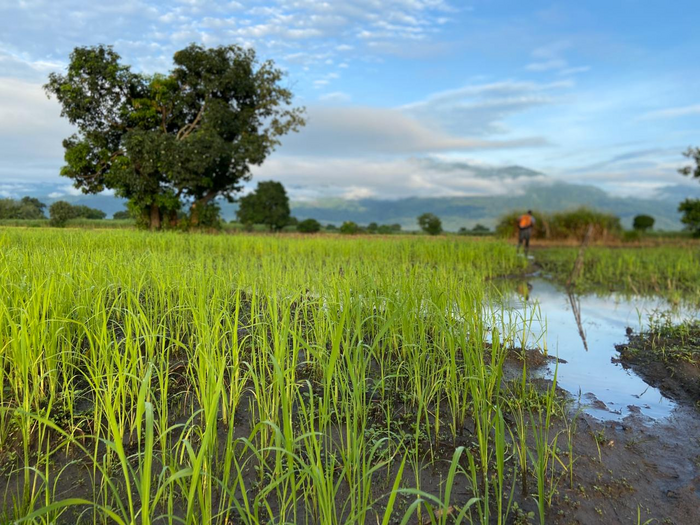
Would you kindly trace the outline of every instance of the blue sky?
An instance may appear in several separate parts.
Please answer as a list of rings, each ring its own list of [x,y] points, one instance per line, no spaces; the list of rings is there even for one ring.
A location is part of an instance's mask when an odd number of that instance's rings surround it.
[[[700,72],[694,58],[700,55],[697,27],[700,5],[697,1],[612,0],[579,2],[423,0],[291,0],[181,1],[125,0],[118,2],[71,0],[0,0],[0,195],[16,195],[33,184],[62,185],[70,192],[70,181],[57,176],[62,162],[61,140],[72,131],[59,117],[59,107],[40,90],[49,72],[63,69],[74,46],[109,43],[138,71],[168,71],[173,53],[193,41],[210,46],[235,43],[256,48],[261,58],[271,58],[289,73],[286,80],[308,111],[308,125],[301,133],[289,138],[255,175],[256,179],[272,178],[283,181],[297,200],[334,196],[349,198],[494,194],[520,191],[527,179],[485,180],[481,171],[436,169],[442,162],[485,166],[523,165],[560,181],[593,184],[616,194],[651,197],[671,185],[697,189],[698,183],[684,178],[675,171],[685,161],[680,153],[690,145],[700,145]]]

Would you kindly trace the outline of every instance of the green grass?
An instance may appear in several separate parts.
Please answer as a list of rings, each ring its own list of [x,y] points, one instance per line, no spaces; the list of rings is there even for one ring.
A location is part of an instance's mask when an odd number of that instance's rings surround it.
[[[3,471],[3,521],[113,523],[387,523],[507,523],[518,482],[543,518],[556,485],[556,436],[550,436],[550,420],[560,408],[553,388],[534,394],[524,371],[520,388],[503,389],[504,362],[532,319],[504,315],[502,304],[486,284],[491,277],[521,272],[526,262],[501,241],[415,237],[375,238],[153,234],[131,231],[31,230],[0,229],[0,455]],[[526,493],[527,477],[538,494]]]
[[[102,219],[92,219],[76,218],[67,221],[66,227],[71,228],[96,229],[129,229],[135,227],[135,221],[128,219],[124,220]],[[13,227],[38,228],[51,227],[48,219],[31,220],[19,219],[6,219],[0,221],[0,227]]]
[[[700,254],[697,246],[689,245],[670,246],[665,245],[654,247],[626,248],[615,248],[591,247],[586,249],[583,270],[577,284],[577,288],[582,291],[616,291],[638,295],[659,295],[675,299],[697,300],[700,289]],[[571,272],[578,252],[578,248],[549,248],[536,252],[536,260],[542,267],[544,272],[560,282],[566,282]]]

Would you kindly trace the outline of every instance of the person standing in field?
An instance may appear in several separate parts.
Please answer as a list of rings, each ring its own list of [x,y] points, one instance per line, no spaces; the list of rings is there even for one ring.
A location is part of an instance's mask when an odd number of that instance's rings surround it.
[[[527,210],[529,211],[518,218],[519,239],[517,251],[519,252],[524,243],[524,252],[527,257],[528,254],[531,235],[535,222],[536,222],[531,210]]]

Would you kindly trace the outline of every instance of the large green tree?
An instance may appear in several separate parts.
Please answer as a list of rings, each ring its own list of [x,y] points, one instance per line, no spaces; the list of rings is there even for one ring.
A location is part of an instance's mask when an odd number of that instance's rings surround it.
[[[290,210],[289,201],[286,191],[281,183],[274,181],[258,182],[256,190],[241,198],[237,214],[238,220],[245,224],[263,224],[268,226],[271,231],[279,231],[290,222]]]
[[[282,85],[283,72],[270,61],[258,62],[254,50],[232,45],[208,49],[194,44],[174,54],[174,69],[167,74],[146,75],[134,73],[109,46],[81,47],[74,49],[66,74],[52,73],[44,89],[61,103],[62,113],[77,129],[77,133],[64,140],[66,164],[60,173],[74,180],[75,186],[87,193],[98,193],[109,187],[119,196],[129,200],[129,207],[142,224],[154,229],[176,224],[179,211],[187,211],[187,220],[192,227],[198,225],[201,217],[211,216],[204,208],[214,207],[214,198],[223,197],[231,201],[251,175],[250,166],[260,165],[279,143],[279,138],[303,125],[303,108],[291,108],[293,93]]]

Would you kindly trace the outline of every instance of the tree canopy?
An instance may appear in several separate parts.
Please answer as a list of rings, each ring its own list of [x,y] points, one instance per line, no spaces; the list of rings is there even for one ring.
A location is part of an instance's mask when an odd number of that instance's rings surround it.
[[[20,200],[16,200],[9,198],[0,199],[0,219],[28,219],[32,220],[41,219],[46,219],[44,212],[46,205],[34,197],[25,196]]]
[[[689,147],[683,154],[686,157],[690,159],[695,163],[694,167],[692,164],[684,167],[679,170],[680,173],[687,176],[692,176],[692,177],[700,180],[700,148]]]
[[[442,231],[442,224],[440,219],[435,215],[431,213],[425,213],[420,215],[417,220],[420,227],[424,232],[433,235],[439,235]]]
[[[655,221],[654,217],[645,214],[641,214],[634,217],[633,222],[633,226],[634,230],[641,231],[645,231],[653,228]]]
[[[217,196],[231,200],[251,176],[250,167],[261,164],[279,143],[279,138],[303,125],[303,108],[291,108],[293,93],[281,84],[283,73],[272,61],[259,62],[254,50],[234,45],[208,48],[193,44],[174,54],[174,69],[167,74],[144,75],[133,72],[109,46],[79,47],[73,50],[66,74],[52,73],[44,90],[59,101],[63,114],[79,131],[63,141],[66,164],[60,173],[74,180],[75,186],[87,193],[98,193],[107,188],[114,189],[117,196],[128,199],[130,209],[142,224],[155,230],[178,222],[178,212],[187,210],[187,222],[196,227]]]
[[[275,181],[258,182],[256,190],[241,198],[237,214],[238,220],[245,224],[263,224],[268,226],[271,231],[279,231],[290,222],[290,210],[288,197],[282,184]]]
[[[303,233],[318,233],[321,229],[321,225],[316,219],[310,218],[302,221],[298,223],[296,227],[298,232]]]
[[[700,199],[687,199],[679,204],[678,211],[682,213],[681,222],[685,225],[686,229],[692,232],[694,236],[700,236]]]

